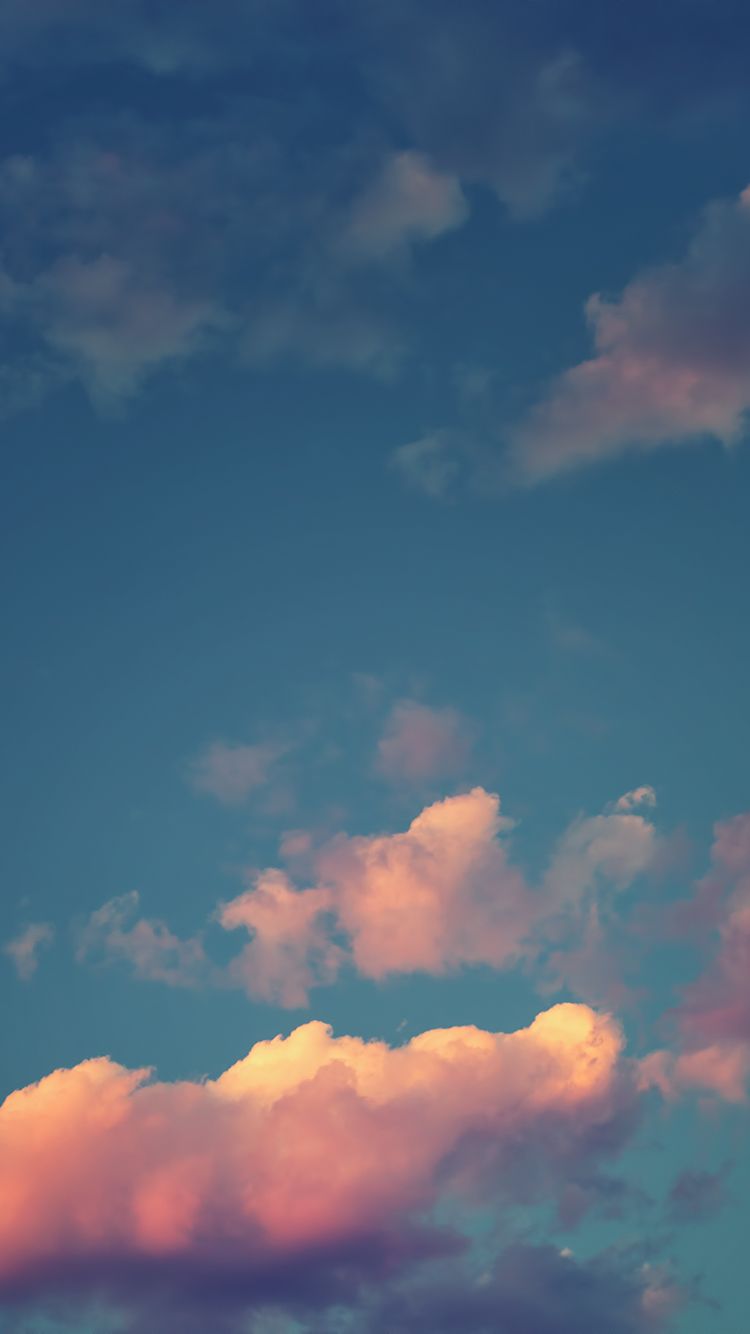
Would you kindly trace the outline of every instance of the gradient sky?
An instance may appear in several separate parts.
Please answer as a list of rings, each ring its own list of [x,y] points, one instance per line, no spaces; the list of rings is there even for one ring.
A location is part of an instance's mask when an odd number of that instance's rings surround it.
[[[0,1331],[24,1334],[745,1334],[750,1042],[749,513],[750,307],[750,24],[745,5],[727,0],[602,5],[590,0],[213,0],[5,0],[0,9],[0,248],[3,676],[0,1192]]]

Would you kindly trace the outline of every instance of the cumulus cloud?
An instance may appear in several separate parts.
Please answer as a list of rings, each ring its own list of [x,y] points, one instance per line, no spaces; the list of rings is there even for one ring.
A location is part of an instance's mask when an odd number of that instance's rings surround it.
[[[478,787],[427,805],[402,832],[358,836],[340,834],[317,846],[302,830],[282,842],[287,856],[306,868],[309,884],[300,888],[287,873],[274,868],[252,872],[246,890],[218,907],[214,920],[227,931],[244,931],[250,939],[226,966],[211,965],[201,935],[180,939],[159,921],[137,916],[137,893],[117,897],[92,914],[79,937],[78,959],[129,960],[138,976],[179,986],[202,983],[243,988],[250,997],[292,1008],[306,1006],[311,988],[331,984],[347,968],[375,981],[410,972],[444,975],[478,964],[501,970],[521,963],[541,967],[538,980],[568,986],[585,999],[619,1003],[627,993],[616,977],[610,945],[613,892],[621,891],[651,864],[657,843],[654,827],[644,816],[617,811],[575,820],[559,842],[540,886],[533,885],[511,858],[508,837],[514,823],[501,814],[499,796]],[[434,711],[428,711],[429,745],[422,749],[421,760],[435,761]],[[440,754],[445,720],[438,711]],[[453,756],[453,719],[449,721],[450,751]]]
[[[106,1058],[91,1059],[10,1095],[0,1107],[0,1189],[7,1206],[0,1218],[0,1290],[7,1300],[58,1290],[90,1292],[174,1289],[196,1301],[207,1294],[239,1303],[333,1286],[348,1269],[375,1276],[387,1262],[392,1272],[421,1255],[443,1251],[451,1240],[428,1222],[432,1206],[450,1196],[480,1202],[490,1189],[495,1201],[557,1189],[581,1164],[616,1150],[629,1132],[636,1093],[617,1024],[583,1006],[562,1005],[540,1014],[530,1027],[504,1036],[471,1027],[428,1031],[400,1048],[333,1035],[323,1023],[306,1024],[287,1037],[260,1043],[217,1079],[169,1084],[152,1082],[147,1070],[128,1070]]]
[[[469,724],[458,711],[452,708],[434,708],[410,699],[398,701],[391,710],[377,748],[376,771],[387,780],[396,783],[421,783],[461,772],[468,760],[472,738]]]
[[[750,192],[748,188],[735,200],[716,203],[707,209],[684,259],[657,267],[635,278],[615,300],[594,294],[585,307],[594,338],[595,356],[570,369],[553,382],[546,396],[510,436],[510,455],[517,477],[530,483],[634,449],[644,450],[713,437],[729,447],[742,439],[750,397]]]
[[[30,923],[15,937],[3,945],[3,951],[10,959],[20,980],[29,981],[37,971],[41,951],[52,943],[54,936],[54,929],[50,923]]]

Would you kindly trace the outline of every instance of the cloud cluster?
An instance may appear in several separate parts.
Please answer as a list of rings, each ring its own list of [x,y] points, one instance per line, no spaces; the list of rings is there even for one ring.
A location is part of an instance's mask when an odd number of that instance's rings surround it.
[[[332,983],[346,967],[374,981],[409,972],[442,975],[479,964],[498,969],[541,959],[554,941],[557,950],[549,962],[582,997],[606,995],[593,982],[608,947],[600,928],[599,910],[650,867],[659,844],[652,822],[632,810],[576,819],[558,842],[540,886],[533,886],[511,858],[508,837],[514,823],[501,814],[499,796],[478,788],[428,804],[403,832],[358,836],[340,834],[317,847],[298,830],[288,848],[303,848],[311,873],[311,886],[299,888],[287,873],[272,867],[253,874],[248,889],[218,907],[215,920],[227,931],[244,931],[250,937],[225,968],[210,964],[202,936],[178,939],[163,921],[137,917],[138,897],[134,892],[112,900],[92,914],[79,937],[78,957],[128,961],[139,977],[180,985],[240,986],[250,997],[292,1008],[306,1006],[311,988]],[[589,954],[586,969],[560,962],[593,921],[598,925],[594,935],[588,930]],[[436,718],[427,719],[432,739]]]
[[[182,939],[176,936],[164,922],[138,916],[139,895],[136,890],[107,901],[90,915],[77,935],[76,960],[99,962],[125,961],[132,969],[136,977],[143,980],[156,981],[172,986],[193,986],[211,977],[211,969],[200,937]]]
[[[527,1198],[541,1187],[552,1192],[585,1161],[617,1149],[630,1126],[637,1093],[617,1024],[583,1006],[561,1005],[540,1014],[530,1027],[504,1036],[470,1027],[425,1032],[401,1048],[332,1035],[328,1026],[315,1022],[255,1047],[216,1080],[162,1084],[102,1057],[53,1074],[9,1096],[0,1109],[0,1290],[7,1301],[47,1291],[170,1287],[199,1300],[221,1291],[238,1302],[294,1293],[294,1282],[325,1291],[348,1266],[366,1277],[458,1243],[428,1221],[432,1205],[449,1195],[472,1201]]]
[[[465,223],[474,190],[490,191],[515,220],[541,213],[576,183],[591,140],[609,127],[648,114],[652,125],[715,103],[728,87],[745,96],[744,69],[734,52],[716,50],[716,14],[702,3],[657,22],[648,11],[650,41],[638,61],[616,18],[603,27],[574,1],[528,7],[407,3],[331,5],[321,25],[300,0],[221,0],[208,11],[196,0],[162,7],[126,0],[110,13],[90,0],[7,2],[0,17],[0,76],[12,109],[7,150],[0,164],[0,217],[4,239],[0,292],[3,327],[19,352],[2,369],[9,396],[21,401],[75,380],[104,408],[136,392],[155,372],[220,352],[261,364],[283,356],[391,376],[411,344],[400,295],[411,249],[437,240]],[[644,311],[637,283],[620,304],[591,306],[601,350],[591,369],[571,372],[516,438],[525,476],[543,476],[592,451],[619,448],[614,435],[675,433],[669,386],[684,398],[684,369],[706,357],[671,347],[681,315],[704,317],[699,277],[714,261],[696,256],[697,281],[647,279]],[[721,432],[733,429],[742,392],[732,366],[688,387],[697,420]],[[406,447],[399,460],[434,489],[455,467],[436,436]],[[635,357],[642,416],[622,405]],[[651,335],[662,346],[660,371],[643,369]],[[603,445],[599,420],[608,406],[615,416]],[[675,294],[680,310],[662,319],[661,304]],[[732,249],[736,238],[722,222],[720,239]],[[694,71],[687,98],[685,69]]]
[[[705,943],[706,927],[713,933],[713,956],[697,980],[683,990],[680,1002],[670,1016],[678,1025],[681,1048],[676,1052],[653,1053],[646,1068],[655,1082],[666,1094],[678,1094],[685,1088],[703,1088],[731,1101],[745,1102],[750,1078],[750,815],[745,813],[715,825],[711,873],[699,883],[693,902],[683,906],[679,918],[682,925],[699,925]]]

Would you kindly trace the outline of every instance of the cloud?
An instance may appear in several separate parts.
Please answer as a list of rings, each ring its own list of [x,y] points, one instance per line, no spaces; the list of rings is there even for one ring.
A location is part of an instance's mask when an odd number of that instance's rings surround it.
[[[283,872],[272,869],[262,872],[251,889],[220,907],[218,919],[226,930],[242,928],[251,934],[251,939],[227,967],[227,979],[243,988],[251,996],[292,1008],[305,1006],[308,1002],[310,987],[334,982],[345,958],[344,950],[331,939],[332,893],[325,889],[296,890]]]
[[[689,1168],[679,1172],[670,1189],[667,1204],[669,1216],[676,1222],[699,1222],[710,1218],[720,1211],[726,1201],[725,1180],[727,1173],[725,1168],[715,1172]]]
[[[209,977],[210,968],[200,936],[182,940],[173,934],[164,922],[136,916],[139,905],[139,896],[136,890],[110,900],[92,913],[78,934],[76,954],[77,961],[124,961],[132,967],[137,978],[161,982],[171,986],[193,986]]]
[[[631,449],[645,450],[713,437],[729,447],[742,439],[750,398],[750,187],[736,199],[712,204],[706,211],[683,260],[653,268],[631,281],[614,301],[596,293],[587,303],[586,314],[593,333],[596,355],[560,375],[541,401],[510,435],[510,461],[518,480],[534,483],[569,469],[611,458]]]
[[[207,342],[209,335],[227,325],[227,315],[209,300],[192,299],[173,291],[119,258],[104,253],[87,261],[73,254],[62,257],[37,277],[28,291],[19,293],[19,312],[28,309],[44,332],[45,341],[76,373],[99,405],[105,405],[133,394],[156,367],[188,359]]]
[[[647,785],[643,785],[622,795],[614,804],[614,810],[618,812],[631,812],[639,807],[649,807],[653,808],[656,804],[656,794],[654,788]]]
[[[388,157],[380,173],[354,202],[344,242],[354,254],[384,258],[418,240],[432,240],[462,225],[468,215],[468,205],[457,178],[435,169],[424,155],[408,149]]]
[[[451,971],[464,964],[485,963],[499,968],[518,957],[533,914],[532,900],[521,873],[510,863],[500,836],[509,826],[500,813],[500,798],[476,787],[468,793],[438,801],[424,809],[404,833],[366,837],[339,836],[320,851],[317,861],[318,881],[333,890],[340,927],[350,939],[354,964],[365,977],[382,978],[392,973],[420,971],[439,973]]]
[[[226,805],[239,805],[252,793],[268,785],[272,779],[277,762],[290,748],[279,743],[233,744],[218,741],[213,743],[191,763],[188,773],[189,781],[196,791],[210,795]]]
[[[707,925],[714,927],[716,938],[714,957],[698,980],[684,990],[680,1004],[675,1013],[685,1042],[694,1047],[706,1042],[722,1050],[732,1051],[745,1044],[750,1069],[750,814],[745,813],[715,825],[712,852],[712,874],[698,886],[697,900],[699,915]],[[706,904],[711,910],[706,923]]]
[[[11,959],[20,980],[29,981],[37,971],[40,952],[51,944],[54,938],[54,929],[50,923],[30,923],[14,938],[3,945],[3,952]]]
[[[410,699],[400,701],[393,706],[377,748],[376,771],[388,781],[396,783],[421,783],[460,772],[468,761],[471,745],[471,730],[468,723],[459,712],[451,708],[433,708]]]
[[[683,1301],[683,1294],[669,1275],[629,1254],[605,1253],[583,1261],[552,1246],[517,1243],[506,1248],[492,1263],[479,1272],[466,1272],[466,1267],[445,1261],[429,1281],[419,1280],[385,1289],[369,1316],[363,1310],[358,1327],[366,1334],[382,1334],[395,1329],[401,1334],[418,1334],[427,1329],[433,1334],[487,1334],[491,1331],[510,1331],[514,1334],[578,1334],[582,1331],[606,1330],[608,1334],[639,1334],[665,1328]]]
[[[676,1053],[664,1050],[650,1053],[641,1061],[642,1087],[656,1087],[666,1099],[680,1099],[686,1092],[699,1091],[714,1094],[728,1102],[744,1104],[747,1100],[747,1083],[750,1076],[750,1045],[741,1041],[725,1041],[687,1049]]]
[[[252,872],[244,892],[221,904],[212,919],[227,931],[245,931],[250,939],[226,965],[214,965],[205,953],[202,935],[180,939],[161,921],[135,917],[139,896],[134,892],[109,901],[90,917],[79,938],[78,959],[129,960],[138,976],[171,984],[241,987],[250,997],[292,1008],[308,1005],[310,989],[333,983],[344,969],[374,980],[416,972],[442,976],[476,964],[504,970],[522,963],[535,970],[542,990],[568,985],[581,998],[620,1004],[629,994],[617,975],[613,940],[619,928],[612,891],[622,891],[652,863],[658,843],[653,825],[644,816],[618,812],[576,819],[558,843],[541,885],[534,887],[511,858],[507,837],[514,823],[501,814],[499,797],[478,786],[467,792],[431,803],[402,832],[355,836],[340,834],[319,845],[298,829],[283,848],[308,878],[308,887],[298,887],[286,872],[273,868]],[[420,777],[444,754],[444,712],[427,710],[427,745],[418,726]],[[401,750],[385,750],[394,778]],[[453,722],[450,717],[448,754],[455,759]],[[403,742],[402,720],[397,713],[397,740]]]
[[[390,456],[390,465],[399,472],[408,486],[432,499],[441,499],[452,490],[461,473],[463,446],[460,437],[454,432],[443,429],[420,437],[396,448]]]
[[[687,1089],[703,1089],[731,1102],[746,1103],[750,1076],[750,815],[744,813],[715,825],[709,874],[699,881],[693,899],[679,903],[668,919],[668,935],[694,933],[710,951],[709,960],[696,980],[683,988],[677,1005],[668,1012],[667,1018],[678,1030],[677,1050],[650,1053],[643,1064],[644,1078],[668,1097],[678,1097]]]
[[[643,816],[631,813],[634,805],[650,804],[642,794],[651,789],[638,789],[640,795],[636,803],[633,793],[627,793],[615,803],[614,812],[590,817],[579,817],[573,821],[558,844],[545,877],[545,887],[552,898],[562,904],[580,902],[602,879],[618,890],[626,888],[653,862],[657,846],[657,836],[653,824]]]
[[[505,1036],[471,1027],[428,1031],[400,1048],[333,1035],[327,1026],[314,1022],[255,1047],[215,1081],[152,1083],[147,1070],[128,1070],[106,1058],[91,1059],[10,1095],[0,1107],[0,1190],[7,1207],[0,1218],[0,1291],[8,1301],[59,1291],[85,1294],[175,1291],[197,1309],[204,1298],[222,1306],[334,1293],[346,1274],[373,1277],[460,1244],[429,1222],[429,1211],[442,1199],[503,1201],[555,1192],[582,1165],[617,1150],[629,1133],[636,1094],[618,1025],[583,1006],[561,1005],[540,1014],[530,1027]]]

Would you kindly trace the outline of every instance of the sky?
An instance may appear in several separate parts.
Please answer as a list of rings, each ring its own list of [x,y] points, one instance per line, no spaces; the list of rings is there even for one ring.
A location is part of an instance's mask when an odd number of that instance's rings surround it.
[[[0,310],[2,681],[0,968],[0,1332],[16,1334],[744,1334],[750,1155],[750,786],[748,774],[750,411],[750,17],[732,0],[597,5],[593,0],[219,0],[5,1],[0,9]]]

